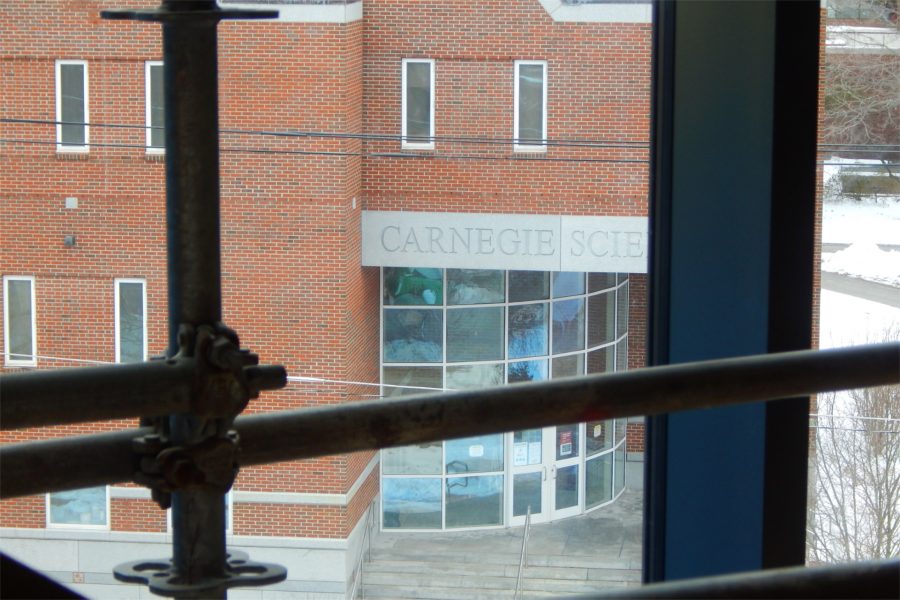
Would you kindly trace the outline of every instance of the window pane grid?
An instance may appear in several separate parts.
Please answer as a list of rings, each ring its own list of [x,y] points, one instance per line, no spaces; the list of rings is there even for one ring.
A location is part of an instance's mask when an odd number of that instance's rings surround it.
[[[382,271],[382,382],[433,389],[469,389],[589,373],[622,370],[618,363],[627,343],[627,327],[618,335],[617,309],[628,297],[618,291],[627,287],[627,275],[384,267]],[[456,528],[504,526],[509,510],[506,494],[511,493],[504,434],[441,442],[429,447],[394,448],[382,461],[382,478],[385,483],[382,516],[385,529],[443,530]],[[569,485],[551,492],[564,495],[564,506],[590,511],[618,497],[621,466],[612,458],[624,450],[624,438],[611,439],[620,423],[611,420],[604,422],[611,443],[588,450],[588,431],[583,423],[573,429],[573,453],[559,460],[575,459],[577,464],[560,466],[558,471],[569,475]],[[426,360],[400,361],[394,342],[416,338],[434,344]],[[587,302],[596,298],[604,299],[603,321],[607,323],[608,339],[590,339],[591,317]],[[537,337],[535,352],[515,348],[515,337]],[[428,391],[384,387],[383,396],[397,396]],[[597,479],[600,460],[609,472]],[[605,491],[599,497],[596,488],[598,480]],[[494,444],[481,441],[490,437],[498,438]],[[402,328],[412,333],[396,334]],[[568,327],[572,333],[559,333]]]

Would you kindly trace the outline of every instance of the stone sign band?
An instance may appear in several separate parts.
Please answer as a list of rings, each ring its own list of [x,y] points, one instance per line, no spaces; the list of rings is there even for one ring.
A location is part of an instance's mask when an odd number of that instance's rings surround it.
[[[362,266],[386,266],[520,270],[647,273],[647,217],[607,217],[465,213],[438,213],[383,211],[362,211]]]

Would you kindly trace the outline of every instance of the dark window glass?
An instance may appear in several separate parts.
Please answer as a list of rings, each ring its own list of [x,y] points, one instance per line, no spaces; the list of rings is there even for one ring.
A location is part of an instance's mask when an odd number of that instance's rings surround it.
[[[60,129],[60,143],[65,145],[82,146],[86,144],[85,110],[85,66],[80,64],[60,64],[60,119],[63,123]]]
[[[119,282],[119,297],[119,362],[139,362],[144,360],[144,307],[143,292],[144,284],[139,282]]]
[[[549,273],[538,271],[509,271],[509,301],[513,302],[548,299],[549,295]]]
[[[9,359],[13,361],[30,361],[34,359],[34,343],[32,325],[33,316],[32,311],[32,282],[28,280],[17,280],[9,279],[7,283],[6,298],[8,314],[8,345]]]
[[[543,91],[544,79],[544,65],[522,64],[519,68],[518,78],[519,84],[519,118],[517,136],[517,143],[524,145],[539,143],[544,140],[544,95]]]
[[[152,128],[150,131],[150,139],[149,146],[156,148],[163,148],[165,145],[164,112],[163,71],[163,65],[150,65],[149,70],[149,81],[150,89],[148,94],[150,103],[149,110],[149,124]]]
[[[425,139],[408,139],[412,143],[430,143],[431,129],[431,63],[407,62],[406,67],[406,136]]]

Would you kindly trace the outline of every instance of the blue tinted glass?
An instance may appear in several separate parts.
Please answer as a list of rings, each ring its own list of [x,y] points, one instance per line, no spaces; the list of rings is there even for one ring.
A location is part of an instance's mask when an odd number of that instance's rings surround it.
[[[382,484],[383,502],[383,523],[385,528],[392,528],[429,529],[442,527],[441,510],[441,494],[442,480],[438,478],[383,478]]]
[[[548,307],[546,303],[519,305],[509,307],[508,358],[519,358],[546,355],[548,351]]]

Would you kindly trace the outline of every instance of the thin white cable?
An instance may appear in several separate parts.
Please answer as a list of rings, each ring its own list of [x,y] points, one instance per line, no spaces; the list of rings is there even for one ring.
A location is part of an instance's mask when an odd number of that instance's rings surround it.
[[[818,414],[812,413],[809,417],[826,418],[846,418],[860,420],[869,420],[893,422],[900,422],[900,418],[888,418],[867,416],[853,415]]]
[[[455,391],[449,388],[400,385],[341,380],[334,380],[322,378],[299,376],[287,376],[288,381],[300,382],[323,383],[330,383],[352,385],[359,385],[394,388],[411,389],[434,391]]]

